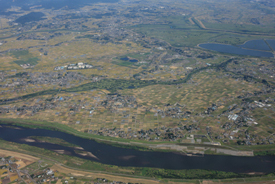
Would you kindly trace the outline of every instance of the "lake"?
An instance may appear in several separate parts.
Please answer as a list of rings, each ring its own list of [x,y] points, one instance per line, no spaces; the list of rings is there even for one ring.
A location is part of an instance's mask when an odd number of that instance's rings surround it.
[[[200,44],[199,47],[206,49],[223,53],[232,54],[243,55],[247,56],[262,57],[271,57],[273,58],[274,56],[272,52],[260,51],[259,46],[258,48],[259,50],[246,49],[244,48],[239,47],[230,45],[223,44],[209,43],[203,43],[205,44]],[[245,44],[244,44],[246,48],[250,47],[251,48],[256,46],[252,45],[248,45],[247,43]],[[262,50],[267,47],[262,48],[261,46],[261,48]],[[249,43],[253,43],[255,42],[251,42]]]
[[[62,132],[42,129],[35,129],[21,128],[19,129],[3,126],[0,129],[0,138],[5,139],[3,140],[34,146],[51,150],[65,150],[70,155],[106,164],[121,166],[142,167],[150,167],[179,170],[180,169],[205,169],[223,171],[240,173],[259,172],[269,173],[275,171],[275,157],[273,156],[241,157],[216,155],[204,155],[204,157],[189,157],[175,152],[139,151],[131,149],[121,148],[97,142],[93,140],[86,139]],[[21,140],[30,136],[44,136],[62,139],[70,143],[78,145],[86,150],[90,152],[98,158],[98,160],[94,158],[79,155],[74,152],[74,148],[66,147],[48,143],[34,142],[28,142]]]
[[[39,21],[44,19],[46,18],[41,18],[46,15],[40,12],[31,12],[31,13],[24,15],[15,20],[15,22],[22,24],[29,23],[27,22]]]
[[[60,9],[64,7],[65,7],[68,9],[76,9],[95,3],[115,3],[119,1],[117,0],[77,0],[77,4],[75,0],[0,0],[0,12],[4,12],[11,8],[13,6],[19,7],[23,10],[28,11],[30,10],[30,7],[35,6],[42,5],[38,8],[45,9]]]
[[[246,42],[242,45],[239,45],[239,47],[244,48],[257,50],[270,51],[271,51],[271,50],[264,40],[251,40]]]
[[[274,51],[275,51],[275,40],[266,40],[270,46],[271,46]]]

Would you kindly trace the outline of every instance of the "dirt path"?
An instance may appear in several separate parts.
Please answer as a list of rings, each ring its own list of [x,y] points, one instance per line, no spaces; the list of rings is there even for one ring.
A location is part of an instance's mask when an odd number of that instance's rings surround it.
[[[60,165],[56,164],[50,169],[57,170],[62,173],[68,174],[72,174],[74,176],[86,177],[90,177],[94,179],[97,178],[105,178],[112,181],[119,181],[127,183],[129,182],[134,183],[154,184],[156,184],[161,183],[158,181],[148,179],[136,178],[132,178],[125,176],[117,176],[109,174],[98,173],[83,171],[76,170],[64,167]]]
[[[158,62],[160,62],[163,57],[168,53],[166,52],[162,53],[156,60]]]
[[[199,19],[195,18],[196,20],[204,30],[205,29],[207,28],[205,26]]]
[[[193,26],[195,24],[193,20],[192,21],[192,17],[191,17],[188,19]]]
[[[29,155],[25,154],[12,151],[4,150],[0,149],[0,157],[12,156],[19,159],[26,160],[31,162],[35,162],[35,161],[39,160],[39,158]]]

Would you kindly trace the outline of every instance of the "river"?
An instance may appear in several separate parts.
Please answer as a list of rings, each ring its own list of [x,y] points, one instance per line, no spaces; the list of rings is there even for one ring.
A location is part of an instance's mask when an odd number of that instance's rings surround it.
[[[0,138],[1,138],[7,141],[34,146],[51,150],[64,150],[70,155],[106,164],[121,166],[142,167],[151,167],[167,169],[173,169],[177,170],[182,169],[205,169],[223,171],[240,173],[259,172],[269,173],[275,171],[275,157],[273,156],[240,157],[234,156],[210,155],[205,155],[202,157],[190,157],[177,153],[173,152],[141,151],[130,149],[116,147],[91,140],[82,138],[62,132],[42,129],[17,128],[13,128],[5,126],[0,126]],[[86,156],[79,155],[74,152],[74,148],[66,147],[54,144],[39,142],[27,142],[22,140],[30,136],[44,136],[62,139],[70,143],[78,145],[88,151],[95,155],[98,159]]]

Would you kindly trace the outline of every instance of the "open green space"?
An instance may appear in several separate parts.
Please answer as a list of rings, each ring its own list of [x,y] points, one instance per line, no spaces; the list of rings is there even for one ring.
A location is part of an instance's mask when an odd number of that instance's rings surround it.
[[[39,59],[36,57],[31,57],[33,58],[29,58],[25,60],[17,60],[13,62],[17,64],[19,65],[28,64],[29,64],[33,66],[34,65],[38,64]]]
[[[246,34],[253,33],[260,33],[258,34],[264,33],[262,34],[268,33],[269,35],[269,33],[273,34],[274,32],[274,28],[271,26],[255,25],[239,24],[227,23],[229,24],[223,23],[211,23],[206,21],[202,21],[202,22],[205,26],[208,29],[223,30],[228,31],[232,31],[242,33],[248,33]]]
[[[118,59],[114,59],[116,60],[112,61],[112,63],[120,66],[128,67],[133,68],[137,68],[136,64],[132,62],[120,60]]]
[[[246,41],[256,39],[262,39],[264,38],[271,39],[274,32],[274,28],[272,27],[256,25],[236,24],[215,23],[211,23],[204,21],[202,21],[206,28],[202,28],[196,19],[192,18],[192,21],[196,24],[191,24],[187,16],[171,16],[162,18],[169,23],[165,24],[148,25],[144,24],[136,25],[131,28],[140,33],[150,37],[155,37],[164,40],[168,42],[173,46],[178,47],[194,47],[201,43],[212,42],[226,44],[237,45],[242,44]]]
[[[32,56],[34,55],[32,54],[27,50],[19,50],[17,51],[12,51],[8,54],[10,55],[18,59],[19,60],[14,60],[13,62],[19,65],[28,64],[30,64],[32,66],[36,65],[40,59],[36,57]]]
[[[268,38],[270,37],[258,36],[254,36],[242,34],[237,34],[229,33],[221,31],[215,31],[195,29],[191,31],[182,29],[173,28],[172,29],[170,25],[140,25],[133,27],[136,31],[142,34],[144,34],[150,37],[156,37],[156,38],[164,40],[168,42],[173,46],[178,47],[194,47],[201,43],[212,42],[224,44],[229,44],[236,45],[244,43],[246,41],[256,39]]]
[[[11,55],[19,59],[20,58],[26,58],[31,56],[31,55],[28,50],[20,50],[16,51],[11,51],[10,54]]]
[[[121,56],[119,56],[113,59],[112,63],[117,65],[131,68],[135,69],[142,65],[148,65],[143,63],[141,64],[140,64],[136,62],[130,62],[129,60],[134,59],[139,60],[137,61],[141,61],[147,58],[150,54],[151,53],[131,53]],[[128,60],[123,60],[120,58],[128,58],[130,59]]]

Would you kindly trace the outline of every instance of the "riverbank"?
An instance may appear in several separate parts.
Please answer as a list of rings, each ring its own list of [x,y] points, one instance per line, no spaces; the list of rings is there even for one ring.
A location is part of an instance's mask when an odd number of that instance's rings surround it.
[[[137,150],[144,151],[180,152],[182,154],[199,154],[222,155],[247,156],[253,156],[255,151],[256,155],[274,155],[275,145],[267,145],[245,146],[239,146],[235,145],[231,146],[223,145],[216,145],[188,144],[184,144],[176,142],[162,141],[154,141],[134,140],[111,137],[107,137],[80,132],[74,129],[62,124],[43,121],[36,121],[20,119],[0,119],[0,124],[18,126],[36,129],[36,128],[52,130],[58,131],[66,133],[82,138],[87,139],[94,140],[99,143],[102,143],[114,146],[119,147]]]
[[[237,174],[230,172],[225,172],[206,170],[171,170],[152,168],[119,167],[88,161],[70,156],[58,154],[54,152],[47,150],[31,146],[12,143],[6,141],[0,140],[0,150],[10,150],[5,152],[12,154],[29,155],[28,157],[32,157],[41,158],[45,161],[54,162],[53,169],[58,169],[70,176],[77,177],[86,177],[88,176],[94,178],[104,176],[104,178],[112,180],[115,178],[121,181],[136,182],[138,181],[144,183],[168,183],[172,182],[181,183],[187,182],[188,183],[199,183],[199,181],[213,181],[226,182],[249,181],[271,181],[275,179],[274,174],[264,174],[260,175],[250,174]]]

